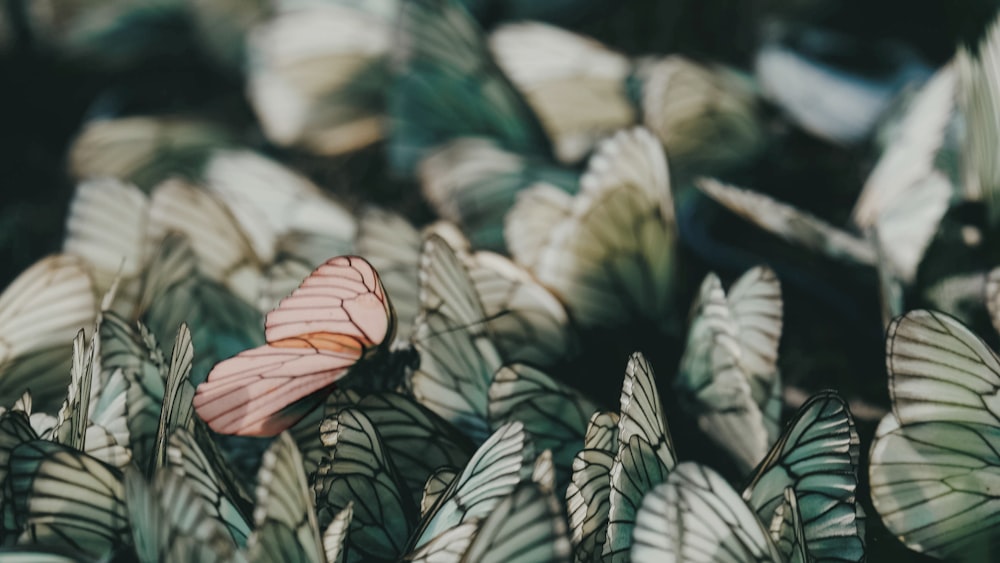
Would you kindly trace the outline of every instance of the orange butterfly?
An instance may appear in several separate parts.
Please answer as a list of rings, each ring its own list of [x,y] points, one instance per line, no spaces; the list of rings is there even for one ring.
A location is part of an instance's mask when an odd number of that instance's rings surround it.
[[[265,325],[266,344],[243,352],[217,364],[198,388],[194,400],[194,406],[199,416],[216,432],[249,436],[273,436],[290,427],[321,403],[339,381],[354,370],[355,366],[386,351],[394,336],[396,320],[392,306],[375,269],[365,260],[357,256],[341,256],[330,259],[311,273],[297,288],[266,316]]]

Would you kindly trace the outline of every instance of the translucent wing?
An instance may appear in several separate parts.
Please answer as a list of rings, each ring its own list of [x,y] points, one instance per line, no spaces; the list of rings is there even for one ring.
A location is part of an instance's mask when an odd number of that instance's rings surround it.
[[[418,511],[371,421],[359,410],[349,408],[340,411],[335,418],[327,418],[321,427],[324,444],[329,447],[330,459],[322,463],[317,473],[315,487],[321,524],[326,525],[333,520],[335,515],[353,503],[354,511],[347,542],[350,551],[366,559],[395,559],[404,553],[409,536],[416,524]]]
[[[302,459],[289,433],[282,433],[265,452],[257,478],[257,502],[254,511],[255,530],[248,540],[248,553],[250,561],[273,561],[306,562],[322,561],[325,553],[316,518],[313,498],[303,471]]]
[[[126,421],[133,458],[140,467],[148,467],[152,456],[164,392],[164,377],[167,367],[161,351],[153,336],[140,324],[133,326],[114,313],[105,312],[99,328],[101,341],[101,362],[104,373],[111,373],[109,380],[117,373],[125,381]]]
[[[19,490],[27,493],[22,516],[24,529],[18,542],[25,545],[51,545],[57,543],[94,559],[107,555],[128,539],[129,531],[122,476],[119,471],[81,452],[64,448],[49,448],[45,451],[32,450],[29,443],[14,451],[11,459],[12,477],[18,480],[20,485],[14,487],[15,495]]]
[[[614,454],[600,449],[583,449],[574,458],[571,481],[567,489],[567,508],[571,533],[577,560],[592,561],[600,557],[606,539],[610,507],[609,498],[611,487],[610,474],[614,460]]]
[[[289,339],[278,343],[301,343],[302,348],[268,345],[248,350],[217,365],[210,374],[208,380],[199,386],[194,397],[194,405],[199,417],[218,433],[252,436],[273,436],[290,427],[321,403],[336,381],[344,376],[361,357],[361,351],[356,349],[337,352],[309,347],[312,343],[303,339]]]
[[[466,271],[450,245],[438,236],[430,236],[425,243],[421,261],[421,313],[416,323],[413,346],[420,354],[421,362],[411,379],[412,391],[417,400],[455,426],[478,444],[489,435],[487,418],[488,388],[494,374],[501,365],[502,361],[486,330],[485,314]]]
[[[71,202],[66,222],[66,232],[62,252],[82,258],[90,265],[96,292],[101,295],[110,288],[116,276],[121,276],[119,301],[123,310],[131,312],[136,296],[135,280],[139,275],[148,257],[145,240],[149,203],[147,196],[134,186],[115,179],[103,178],[83,182],[78,185]]]
[[[86,428],[89,424],[91,389],[95,369],[99,371],[99,343],[98,334],[93,334],[89,344],[85,344],[84,334],[82,329],[73,342],[73,359],[70,384],[67,393],[67,398],[59,412],[53,434],[56,441],[78,450],[85,451]]]
[[[924,422],[913,422],[903,425],[890,413],[880,423],[872,446],[869,470],[873,504],[888,529],[912,549],[935,557],[972,561],[989,556],[1000,544],[996,531],[998,497],[989,490],[1000,462],[995,447],[1000,437],[996,426],[929,418]]]
[[[711,469],[689,462],[678,465],[667,479],[644,498],[636,519],[631,558],[637,563],[658,561],[715,562],[768,562],[783,561],[782,556],[771,540],[766,529],[747,505],[724,479]]]
[[[664,480],[677,463],[676,454],[664,417],[652,369],[640,352],[631,356],[627,365],[621,400],[621,413],[618,426],[618,448],[611,466],[607,536],[602,549],[603,558],[616,561],[627,558],[637,511],[644,495]]]
[[[126,502],[133,540],[139,560],[145,563],[172,560],[207,561],[239,561],[244,559],[237,555],[236,546],[225,527],[218,521],[211,518],[203,500],[187,482],[181,474],[167,469],[158,471],[151,485],[147,483],[141,473],[135,470],[126,472],[124,483]]]
[[[362,412],[376,429],[384,447],[415,502],[419,502],[425,482],[439,467],[464,467],[474,451],[474,447],[469,440],[452,426],[431,411],[407,396],[394,393],[373,393],[365,396],[349,407]],[[327,410],[328,415],[337,413],[332,411],[328,402]]]
[[[13,467],[10,463],[12,453],[18,446],[38,439],[39,437],[32,427],[26,413],[19,410],[8,410],[0,414],[0,483],[5,489],[5,494],[0,499],[0,513],[3,519],[3,528],[0,532],[0,537],[11,539],[9,535],[19,530],[15,524],[14,501],[13,491],[6,492],[8,476]]]
[[[487,516],[505,496],[511,493],[520,481],[530,475],[534,458],[532,446],[521,424],[516,421],[503,426],[486,440],[435,506],[416,535],[415,547],[418,549],[440,534],[464,523]]]
[[[344,3],[318,3],[281,12],[264,24],[253,30],[246,40],[249,53],[249,97],[266,134],[275,144],[299,146],[317,154],[334,155],[359,149],[381,139],[384,134],[384,98],[389,77],[386,55],[391,45],[393,13],[387,14],[371,9],[372,2]]]
[[[20,397],[29,386],[37,409],[51,412],[56,409],[68,382],[68,361],[72,349],[70,345],[77,331],[92,325],[97,310],[92,283],[83,262],[74,256],[55,255],[40,260],[17,277],[0,296],[0,386],[0,403],[8,404]],[[45,358],[33,358],[41,354]]]
[[[202,425],[196,425],[195,435],[183,428],[175,430],[170,437],[167,450],[168,467],[173,471],[183,475],[186,481],[203,500],[211,516],[223,524],[239,547],[245,545],[251,532],[252,514],[252,501],[231,471],[209,435]]]
[[[765,133],[760,115],[759,100],[755,84],[746,77],[731,69],[717,65],[700,64],[684,57],[675,55],[638,61],[632,79],[639,83],[642,123],[659,138],[673,162],[679,169],[687,170],[729,166],[747,160],[757,154],[765,144]]]
[[[505,217],[504,224],[504,237],[507,248],[517,261],[533,271],[536,267],[542,249],[546,247],[551,237],[551,228],[568,218],[572,213],[574,205],[574,197],[562,189],[547,183],[539,183],[530,186],[519,192],[513,205]]]
[[[704,432],[735,457],[745,471],[749,471],[764,457],[770,444],[777,438],[781,405],[776,361],[782,321],[780,288],[770,269],[756,268],[749,271],[734,284],[732,294],[727,297],[717,276],[710,274],[704,280],[693,308],[686,349],[682,359],[676,386],[683,392],[691,395],[691,401],[684,401],[698,417],[699,425]]]
[[[743,497],[756,512],[762,522],[771,522],[778,507],[784,500],[784,489],[791,487],[798,498],[807,551],[816,561],[859,561],[864,558],[863,519],[856,505],[857,477],[859,439],[851,416],[844,401],[833,392],[824,392],[814,396],[801,407],[798,414],[758,468],[756,474],[743,493]]]
[[[477,24],[459,3],[452,0],[422,0],[404,4],[400,18],[400,39],[394,53],[396,82],[389,100],[390,116],[394,133],[390,149],[390,161],[394,169],[403,174],[411,174],[427,151],[457,137],[485,137],[494,139],[507,149],[517,153],[547,156],[550,149],[544,132],[531,110],[495,64]]]
[[[217,198],[203,189],[179,179],[171,179],[157,186],[152,195],[147,229],[150,245],[156,245],[171,231],[183,234],[188,240],[197,259],[198,271],[208,278],[225,285],[236,295],[248,302],[254,302],[258,292],[260,266],[248,240],[231,214]],[[156,247],[148,249],[151,254]]]
[[[205,122],[173,118],[155,117],[127,117],[116,119],[89,121],[74,141],[69,151],[69,167],[76,179],[105,178],[117,178],[134,184],[147,193],[170,176],[181,176],[191,179],[198,178],[206,161],[214,149],[232,144],[232,140],[225,131]]]
[[[780,284],[773,270],[765,266],[759,266],[749,270],[735,282],[729,290],[727,298],[731,312],[738,327],[739,342],[743,352],[741,363],[753,377],[754,397],[763,407],[765,397],[769,395],[777,368],[778,349],[783,323],[783,304]]]
[[[585,448],[603,450],[613,455],[618,449],[618,435],[620,416],[618,413],[604,411],[593,413],[589,420],[585,438]]]
[[[469,562],[506,562],[516,560],[535,561],[570,562],[571,546],[562,512],[551,491],[530,480],[526,480],[496,506],[484,520],[462,559]]]
[[[429,476],[423,488],[420,506],[422,518],[427,516],[431,508],[433,508],[441,497],[448,489],[457,476],[457,470],[450,467],[441,467]]]
[[[852,213],[853,220],[859,227],[866,228],[875,224],[878,218],[884,211],[901,202],[902,196],[914,185],[925,179],[934,169],[934,158],[944,142],[947,125],[955,111],[957,74],[954,65],[949,64],[941,68],[921,89],[903,118],[898,135],[882,155],[866,181]]]
[[[260,331],[261,315],[254,306],[235,296],[222,285],[206,278],[196,271],[195,258],[185,239],[177,235],[171,235],[165,239],[147,271],[141,302],[145,313],[142,319],[165,348],[171,348],[179,326],[183,323],[191,328],[193,345],[198,352],[192,371],[192,382],[202,382],[214,364],[243,350],[262,343],[264,339]]]
[[[783,560],[792,563],[804,563],[810,560],[805,548],[804,531],[802,525],[797,498],[792,487],[785,488],[784,501],[776,511],[768,529],[769,534],[776,547],[783,554]]]
[[[346,541],[349,527],[353,517],[353,505],[350,504],[334,516],[333,520],[323,533],[323,546],[325,551],[326,561],[329,563],[341,563],[346,560]]]
[[[656,380],[651,366],[641,353],[636,352],[628,359],[620,402],[620,418],[618,424],[618,444],[628,443],[634,435],[640,437],[654,449],[657,457],[668,470],[676,464],[676,454],[664,416],[660,399],[656,387]]]
[[[514,204],[519,193],[540,182],[568,192],[578,191],[578,172],[553,165],[546,160],[506,150],[492,139],[463,137],[450,142],[436,149],[420,162],[419,173],[424,195],[440,216],[461,226],[477,248],[504,250],[503,230],[504,217]]]
[[[463,555],[469,547],[477,532],[481,522],[479,519],[471,520],[447,530],[436,536],[421,547],[408,555],[406,560],[416,563],[460,563]]]
[[[550,451],[561,483],[568,479],[575,454],[581,449],[590,415],[598,410],[597,406],[571,388],[556,381],[543,372],[523,364],[514,364],[503,367],[495,376],[489,390],[489,415],[491,427],[498,428],[507,422],[520,421],[531,437],[536,448]]]
[[[502,355],[509,362],[525,362],[543,366],[550,365],[573,355],[577,350],[576,337],[564,306],[528,273],[505,257],[489,251],[478,251],[467,256],[466,261],[470,277],[489,321],[489,328]]]
[[[970,199],[982,200],[986,203],[989,221],[995,225],[1000,214],[1000,194],[997,187],[1000,183],[1000,169],[992,155],[993,149],[999,143],[997,130],[1000,123],[1000,89],[998,85],[998,71],[994,63],[1000,48],[1000,26],[994,21],[989,27],[978,46],[978,52],[975,56],[966,48],[959,49],[955,59],[958,77],[957,94],[959,107],[967,124],[967,130],[962,147],[962,175],[964,179],[966,196]]]
[[[537,256],[534,274],[560,298],[581,327],[618,325],[634,318],[648,318],[662,323],[670,304],[675,239],[672,202],[665,158],[658,142],[646,131],[637,129],[620,133],[603,144],[591,159],[587,173],[581,180],[582,192],[575,197],[571,214],[553,227],[549,240]]]
[[[916,310],[893,322],[887,330],[886,351],[890,395],[893,401],[893,412],[901,425],[937,420],[959,423],[973,423],[991,426],[1000,425],[1000,406],[996,402],[997,393],[1000,388],[1000,358],[980,339],[955,319],[945,314],[926,310]]]
[[[634,434],[628,441],[620,443],[619,450],[613,461],[610,472],[610,489],[608,497],[608,523],[606,537],[602,550],[603,559],[613,561],[625,561],[632,543],[632,536],[638,510],[643,498],[657,485],[666,480],[673,466],[668,467],[658,457],[653,447],[640,436]]]
[[[734,187],[709,179],[702,179],[695,184],[704,193],[722,205],[765,230],[790,242],[821,253],[834,259],[873,266],[876,260],[874,250],[865,240],[839,229],[812,215],[775,200],[764,194]]]
[[[490,34],[489,43],[497,62],[514,84],[522,91],[552,140],[556,156],[561,162],[572,164],[584,157],[600,140],[617,130],[634,124],[636,111],[628,97],[625,84],[632,65],[626,57],[589,38],[541,22],[520,22],[502,25]]]
[[[355,237],[356,223],[348,211],[338,203],[327,197],[311,182],[274,161],[249,151],[217,151],[205,167],[204,180],[209,189],[223,200],[249,239],[251,246],[261,262],[269,263],[274,261],[278,241],[281,236],[293,232],[328,237],[331,242],[347,248]],[[321,256],[303,256],[316,264],[345,250],[340,250]]]
[[[395,321],[391,304],[375,269],[365,259],[355,256],[340,256],[329,260],[311,273],[291,295],[281,301],[276,309],[267,314],[265,325],[266,340],[273,344],[286,339],[308,340],[317,348],[339,352],[345,348],[367,350],[392,340]],[[323,343],[324,338],[334,342]]]
[[[989,552],[999,544],[993,526],[996,497],[991,491],[991,478],[1000,462],[995,449],[1000,440],[995,400],[1000,377],[997,355],[980,339],[954,319],[944,314],[919,309],[899,318],[889,327],[886,348],[893,412],[881,422],[872,447],[870,473],[873,503],[888,528],[912,548],[938,557],[975,559]]]
[[[186,325],[181,325],[174,343],[169,366],[167,372],[159,422],[156,433],[151,468],[161,467],[166,463],[169,436],[178,428],[191,429],[193,425],[194,410],[192,402],[195,390],[190,380],[190,376],[194,353],[190,332]]]

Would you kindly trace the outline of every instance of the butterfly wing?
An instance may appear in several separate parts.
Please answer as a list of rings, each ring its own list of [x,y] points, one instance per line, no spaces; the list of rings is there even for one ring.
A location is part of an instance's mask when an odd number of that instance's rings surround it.
[[[996,548],[1000,541],[995,531],[997,496],[991,489],[1000,464],[996,453],[1000,438],[996,398],[1000,389],[1000,359],[983,341],[949,315],[918,309],[896,320],[889,326],[886,348],[893,412],[880,423],[871,451],[870,473],[873,503],[888,528],[913,549],[944,558],[974,557]]]
[[[689,462],[678,465],[664,483],[658,486],[644,498],[637,515],[631,557],[637,563],[664,561],[749,563],[783,561],[782,556],[771,540],[766,529],[754,513],[725,480],[711,469]]]
[[[274,435],[290,427],[318,404],[336,381],[345,376],[360,359],[391,341],[395,322],[389,300],[373,267],[360,257],[335,257],[318,268],[265,319],[265,335],[269,344],[248,350],[216,365],[195,395],[194,404],[199,415],[217,432],[244,435]]]
[[[410,175],[427,151],[458,137],[485,137],[495,139],[504,148],[520,154],[548,156],[550,149],[545,133],[531,109],[502,73],[494,61],[477,23],[459,3],[453,0],[421,0],[403,3],[400,18],[400,37],[395,54],[397,63],[396,80],[389,103],[393,132],[389,153],[392,168],[403,174]]]

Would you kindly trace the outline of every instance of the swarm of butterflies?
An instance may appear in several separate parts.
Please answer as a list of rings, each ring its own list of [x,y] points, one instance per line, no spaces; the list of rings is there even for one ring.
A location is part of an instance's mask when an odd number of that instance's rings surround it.
[[[817,562],[862,561],[876,555],[985,562],[1000,553],[1000,323],[1000,271],[994,252],[1000,209],[1000,22],[938,70],[896,51],[892,71],[873,77],[805,53],[790,30],[776,26],[750,72],[679,55],[632,55],[570,30],[574,21],[606,10],[603,0],[534,3],[516,0],[109,0],[98,4],[40,1],[24,4],[15,25],[0,16],[0,50],[9,46],[16,28],[30,29],[36,49],[112,72],[165,55],[161,37],[182,22],[219,69],[243,74],[257,129],[241,132],[198,113],[116,115],[114,95],[82,125],[66,157],[75,184],[61,249],[25,270],[0,295],[0,560],[33,561]],[[878,153],[847,217],[824,217],[784,201],[765,186],[739,187],[743,172],[769,152],[776,120],[837,146],[872,138]],[[886,378],[867,382],[888,397],[880,403],[787,369],[802,335],[784,333],[786,316],[809,317],[800,295],[866,324],[884,355]],[[360,185],[332,191],[295,167],[296,162],[376,163],[373,175],[410,191],[375,202]],[[863,305],[845,305],[843,284],[869,292]],[[791,247],[795,261],[768,252]]]

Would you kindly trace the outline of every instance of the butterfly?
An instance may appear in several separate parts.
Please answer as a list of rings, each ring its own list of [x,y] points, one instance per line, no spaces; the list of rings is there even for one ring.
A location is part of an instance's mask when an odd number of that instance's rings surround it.
[[[385,357],[394,334],[396,321],[391,303],[374,268],[365,259],[355,256],[341,256],[330,259],[311,273],[298,288],[265,317],[266,344],[243,352],[216,365],[198,388],[193,401],[197,413],[217,433],[253,436],[272,436],[288,428],[317,406],[334,389],[334,384],[376,358]]]
[[[226,130],[205,122],[187,119],[156,117],[128,117],[124,118],[94,120],[87,123],[71,145],[69,152],[69,166],[71,174],[80,181],[104,178],[114,178],[133,184],[147,193],[168,177],[178,175],[189,179],[197,177],[210,153],[218,148],[231,145],[234,141]]]
[[[644,497],[637,513],[630,558],[637,563],[661,561],[708,562],[713,561],[729,561],[747,563],[765,561],[778,563],[785,561],[766,528],[737,492],[715,470],[690,462],[685,462],[676,466],[664,483],[658,485]]]
[[[1000,172],[995,156],[995,148],[1000,142],[1000,91],[995,61],[1000,48],[1000,20],[994,20],[978,47],[976,55],[964,47],[958,49],[955,59],[958,77],[958,106],[964,118],[967,129],[961,144],[961,166],[965,195],[968,199],[985,201],[989,222],[995,226],[1000,220]]]
[[[708,436],[728,450],[744,471],[748,471],[761,460],[780,432],[781,384],[776,363],[782,327],[782,303],[781,288],[773,271],[765,267],[757,267],[748,271],[734,283],[727,295],[715,273],[707,275],[693,308],[687,345],[675,383],[676,389],[691,398],[683,402],[698,418],[698,423]]]
[[[581,191],[574,196],[556,195],[554,189],[537,186],[521,193],[516,204],[507,215],[504,234],[515,260],[528,268],[565,303],[569,312],[581,327],[613,326],[642,318],[663,324],[673,306],[670,296],[674,281],[676,228],[667,161],[660,143],[646,129],[636,128],[620,132],[602,143],[590,160],[587,171],[581,179]],[[546,210],[539,209],[539,202],[548,205]]]
[[[0,403],[9,404],[16,400],[30,387],[38,410],[51,412],[57,409],[66,387],[72,349],[70,343],[81,328],[92,326],[98,307],[91,278],[83,261],[74,256],[62,254],[43,258],[19,275],[0,295]]]
[[[917,309],[895,320],[886,332],[886,359],[893,410],[880,423],[870,451],[869,472],[873,504],[887,528],[910,548],[939,558],[966,560],[987,560],[1000,544],[997,498],[993,483],[1000,467],[1000,418],[995,401],[1000,384],[1000,357],[981,339],[954,318],[939,312]]]
[[[673,162],[683,163],[682,168],[737,162],[755,154],[764,146],[764,132],[758,117],[758,98],[751,81],[737,72],[719,65],[702,64],[682,56],[645,56],[630,58],[588,37],[538,22],[519,22],[502,25],[490,34],[489,44],[498,64],[524,95],[552,140],[555,157],[564,164],[574,164],[590,153],[600,140],[621,129],[642,123],[662,142]]]
[[[278,2],[277,13],[251,31],[247,38],[249,98],[268,138],[278,145],[300,147],[317,154],[334,155],[361,149],[382,139],[385,134],[384,102],[389,78],[388,52],[392,43],[393,26],[399,6],[396,0],[297,3],[293,6],[281,6],[292,2]]]

